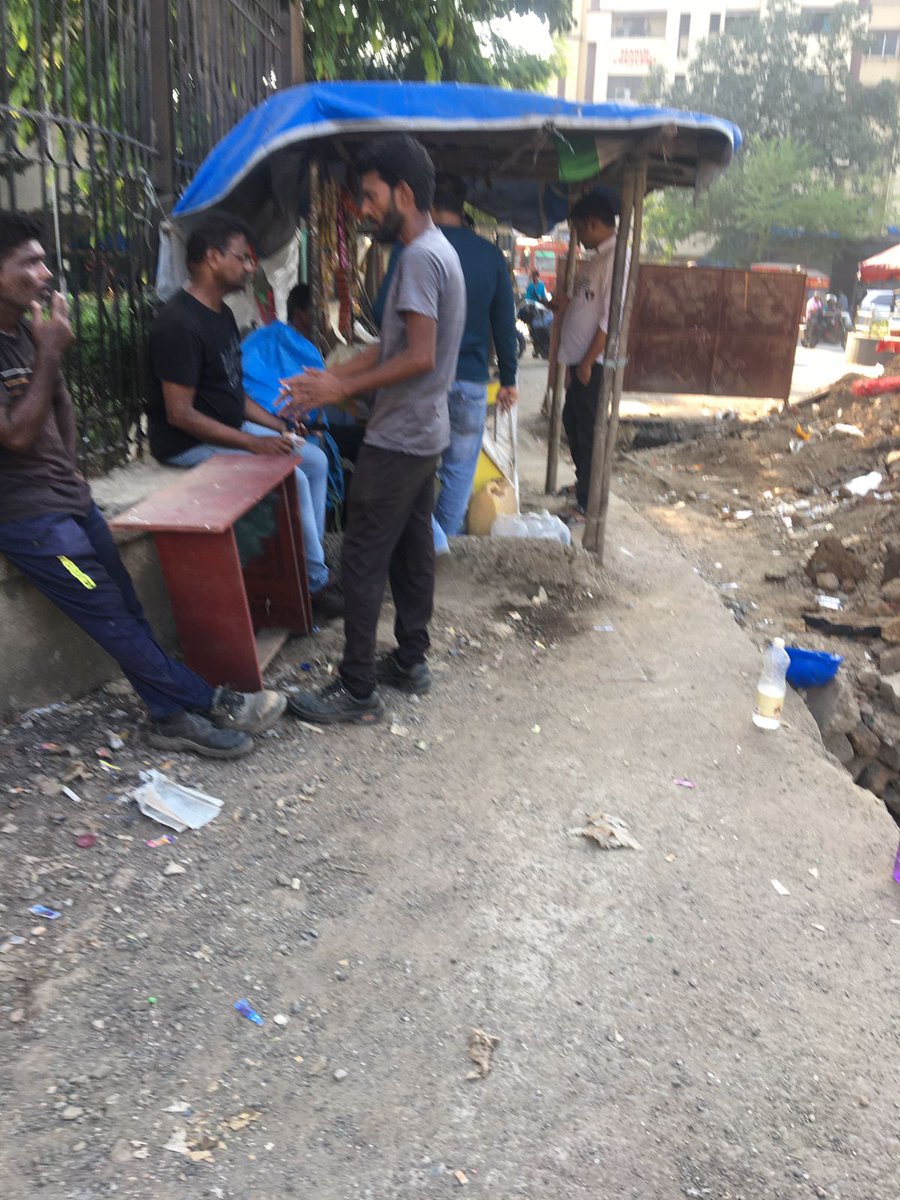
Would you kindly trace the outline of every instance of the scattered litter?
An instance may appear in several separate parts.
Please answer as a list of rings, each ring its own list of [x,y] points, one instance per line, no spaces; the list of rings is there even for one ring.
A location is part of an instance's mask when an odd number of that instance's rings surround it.
[[[283,1027],[287,1025],[289,1021],[289,1017],[284,1014],[277,1014],[273,1017],[273,1021],[276,1025]]]
[[[453,1174],[459,1186],[464,1186],[468,1184],[469,1180],[465,1172],[461,1170],[456,1170]]]
[[[536,724],[532,726],[531,732],[534,734],[541,734],[541,728],[540,724]]]
[[[522,620],[521,614],[517,611],[511,610],[508,614],[511,620],[517,622],[521,622]]]
[[[151,848],[158,848],[163,845],[174,844],[175,840],[175,837],[171,835],[162,835],[159,837],[146,840],[145,844]]]
[[[592,628],[594,632],[603,633],[611,633],[615,631],[614,626],[612,625],[593,625]]]
[[[858,438],[863,438],[865,433],[857,426],[841,422],[837,422],[829,428],[831,433],[837,433]]]
[[[776,879],[772,879],[771,882],[774,889],[781,896],[789,896],[791,893],[787,888]]]
[[[188,1154],[187,1137],[187,1132],[183,1127],[173,1132],[169,1140],[162,1148],[165,1150],[186,1155]]]
[[[814,878],[819,879],[819,872],[818,868],[814,866],[814,867],[808,869],[808,873]]]
[[[694,789],[696,786],[694,782],[688,779],[675,779],[674,783],[676,786],[688,789]]]
[[[49,920],[55,920],[62,916],[60,912],[49,908],[40,904],[35,904],[27,910],[33,915],[45,918]]]
[[[811,432],[801,426],[799,422],[798,422],[795,427],[794,433],[805,442],[809,440],[811,436]]]
[[[816,601],[819,607],[829,610],[836,611],[840,611],[843,607],[843,601],[838,597],[831,596],[823,593],[816,595]]]
[[[811,927],[812,928],[823,933],[826,932],[826,928],[820,924],[812,924]]]
[[[320,735],[324,733],[324,729],[320,726],[303,720],[295,720],[293,724],[294,728],[298,726],[305,729],[310,732]]]
[[[634,559],[636,556],[630,551],[624,547],[620,547],[620,553],[630,558]]]
[[[549,598],[547,593],[543,586],[539,586],[537,593],[531,599],[532,606],[536,607],[540,607],[547,603]]]
[[[234,1009],[248,1020],[260,1026],[264,1025],[264,1019],[250,1004],[248,1000],[242,999],[234,1003]]]
[[[752,518],[754,514],[752,510],[748,510],[738,510],[733,514],[736,521],[743,521]]]
[[[107,738],[109,746],[112,751],[121,751],[125,746],[125,741],[122,736],[111,731],[107,733]]]
[[[844,490],[854,495],[862,497],[874,490],[881,484],[883,477],[881,473],[876,471],[872,471],[867,474],[855,477],[843,485]]]
[[[740,585],[736,582],[720,582],[717,586],[721,589],[719,590],[728,591],[737,590]]]
[[[676,857],[677,857],[674,853],[670,853],[665,856],[665,862],[670,863],[676,861]]]
[[[71,800],[76,803],[82,803],[81,799],[73,790],[66,786],[61,786],[60,791]]]
[[[308,672],[312,670],[312,665],[308,662],[300,662],[300,669]]]
[[[177,1102],[163,1109],[164,1112],[182,1115],[192,1112],[192,1106],[185,1102]]]
[[[96,836],[92,834],[87,833],[78,835],[75,840],[76,844],[79,848],[86,849],[94,847],[97,842]]]
[[[163,871],[163,876],[172,876],[181,875],[186,873],[186,868],[181,864],[173,861],[167,864]]]
[[[593,841],[602,849],[609,850],[628,848],[639,850],[641,846],[631,834],[626,824],[618,818],[602,812],[598,812],[587,817],[587,826],[572,831],[573,835],[582,836]]]
[[[407,737],[409,733],[409,729],[401,723],[396,721],[392,721],[388,731],[393,735],[399,737]]]
[[[475,1065],[475,1069],[469,1071],[466,1077],[469,1080],[485,1079],[491,1070],[491,1060],[494,1049],[499,1045],[499,1038],[480,1029],[473,1029],[469,1035],[468,1044],[468,1053],[470,1058]]]
[[[141,773],[142,785],[133,790],[130,794],[144,815],[179,832],[189,828],[194,829],[200,828],[215,818],[223,808],[223,802],[202,792],[175,783],[162,773],[152,769]]]
[[[335,1082],[342,1082],[348,1078],[348,1071],[342,1068],[338,1068],[333,1073],[332,1077]]]

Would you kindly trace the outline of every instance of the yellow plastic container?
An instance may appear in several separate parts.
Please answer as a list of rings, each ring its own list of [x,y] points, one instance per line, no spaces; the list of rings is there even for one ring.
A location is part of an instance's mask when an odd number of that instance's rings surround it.
[[[486,536],[490,535],[494,521],[499,514],[514,514],[516,510],[515,492],[511,483],[500,476],[490,480],[472,496],[468,510],[467,530],[470,535],[479,536]]]

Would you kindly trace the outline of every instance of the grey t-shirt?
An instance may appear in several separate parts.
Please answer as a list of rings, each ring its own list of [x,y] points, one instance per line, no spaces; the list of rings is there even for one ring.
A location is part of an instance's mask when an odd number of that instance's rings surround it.
[[[465,282],[457,253],[438,229],[429,229],[404,247],[398,261],[385,303],[381,334],[381,362],[396,356],[407,348],[406,313],[414,313],[434,319],[437,323],[435,366],[431,371],[377,391],[365,438],[368,445],[421,457],[438,456],[451,442],[447,394],[454,379],[466,314]]]

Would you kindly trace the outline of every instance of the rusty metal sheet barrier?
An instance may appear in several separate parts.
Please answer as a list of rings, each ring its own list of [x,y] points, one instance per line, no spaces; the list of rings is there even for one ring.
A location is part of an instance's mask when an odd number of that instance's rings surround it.
[[[641,265],[629,341],[629,362],[624,381],[626,390],[635,391],[788,398],[805,292],[805,276],[791,273],[754,273],[744,270]]]

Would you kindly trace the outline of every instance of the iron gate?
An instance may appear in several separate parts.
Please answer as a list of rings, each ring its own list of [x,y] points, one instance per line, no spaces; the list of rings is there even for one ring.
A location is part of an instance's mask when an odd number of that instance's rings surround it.
[[[101,472],[141,451],[145,380],[145,337],[153,299],[155,231],[160,215],[156,193],[171,201],[218,138],[289,76],[289,14],[280,0],[0,0],[0,206],[42,216],[51,264],[71,296],[76,341],[64,367],[77,409],[83,465],[93,473]]]

